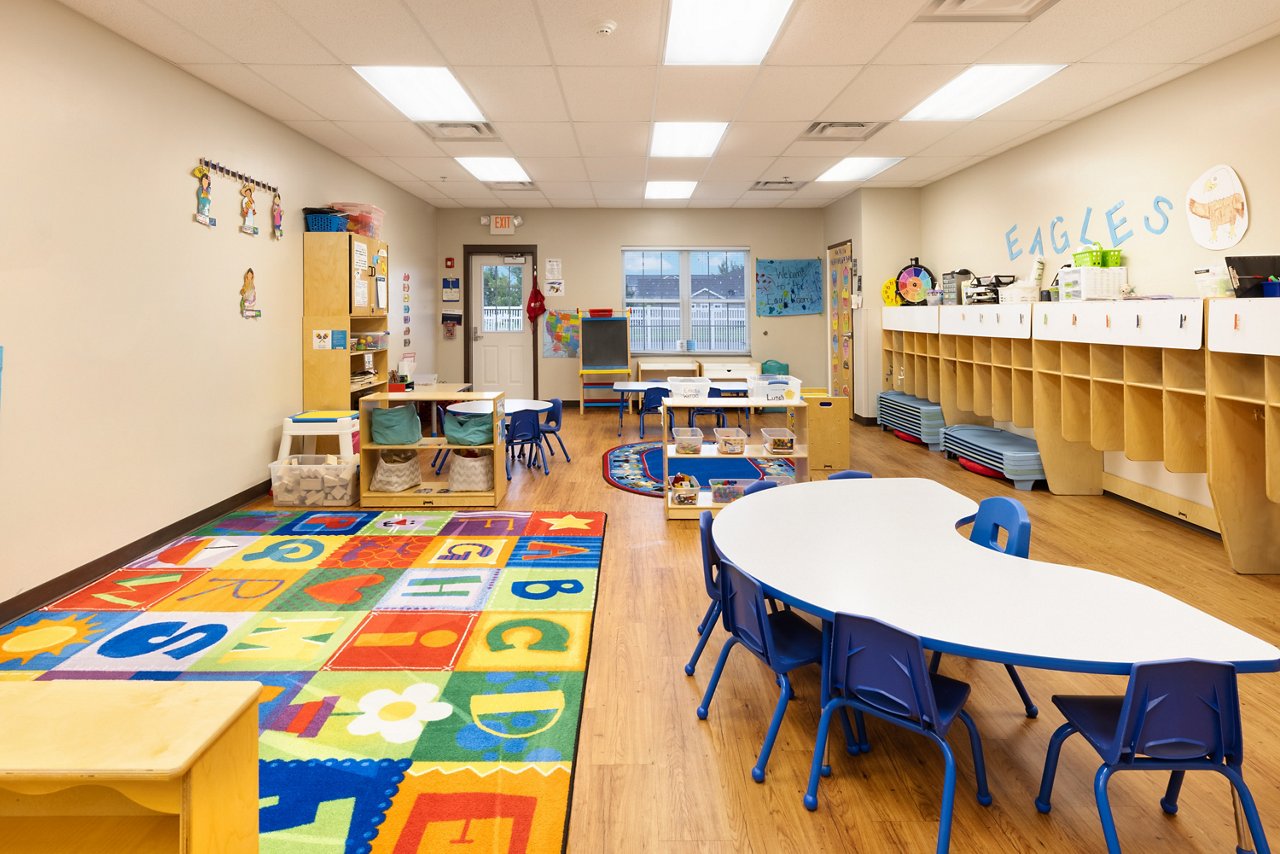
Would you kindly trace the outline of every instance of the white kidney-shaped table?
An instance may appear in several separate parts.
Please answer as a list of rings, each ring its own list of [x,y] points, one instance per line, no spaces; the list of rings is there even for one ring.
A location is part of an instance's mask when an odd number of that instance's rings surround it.
[[[971,542],[954,527],[977,512],[977,503],[931,480],[878,478],[800,483],[763,491],[738,500],[720,512],[713,524],[713,540],[722,556],[759,581],[770,595],[824,619],[825,633],[835,612],[869,616],[918,635],[929,649],[995,662],[1065,671],[1126,675],[1136,662],[1189,658],[1233,663],[1240,674],[1280,671],[1280,649],[1156,589],[1103,572],[1006,555]],[[1241,850],[1252,850],[1245,828]]]

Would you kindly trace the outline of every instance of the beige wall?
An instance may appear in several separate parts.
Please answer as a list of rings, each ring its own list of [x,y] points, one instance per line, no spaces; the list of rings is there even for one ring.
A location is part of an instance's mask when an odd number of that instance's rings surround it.
[[[281,417],[300,409],[301,207],[341,199],[373,202],[386,210],[394,291],[407,271],[419,286],[429,286],[435,267],[435,212],[431,207],[50,0],[5,0],[0,39],[0,114],[6,118],[0,149],[0,344],[5,350],[0,419],[0,599],[7,598],[262,481],[277,448]],[[219,226],[211,231],[193,222],[196,183],[189,173],[203,155],[281,186],[286,212],[284,241],[268,237],[270,198],[258,198],[259,237],[238,234],[237,185],[216,178],[212,202]],[[252,322],[238,317],[238,291],[246,267],[254,267],[262,319]],[[436,313],[435,290],[418,294],[423,319]],[[423,336],[418,356],[430,366],[432,337]]]
[[[454,209],[438,211],[438,256],[456,258],[461,266],[463,245],[536,244],[541,267],[547,258],[562,258],[566,296],[546,299],[548,309],[566,310],[622,306],[621,250],[623,246],[701,247],[748,246],[752,259],[823,257],[821,210],[698,210],[664,209],[626,210],[546,209],[487,211]],[[826,385],[824,318],[820,315],[773,318],[756,318],[753,300],[748,305],[753,360],[775,359],[788,362],[793,373],[807,385]],[[539,348],[540,394],[544,397],[579,398],[577,359],[543,359]],[[438,343],[441,377],[462,378],[465,338],[461,333],[455,341]],[[494,237],[478,221],[482,213],[519,213],[525,221],[514,236]]]

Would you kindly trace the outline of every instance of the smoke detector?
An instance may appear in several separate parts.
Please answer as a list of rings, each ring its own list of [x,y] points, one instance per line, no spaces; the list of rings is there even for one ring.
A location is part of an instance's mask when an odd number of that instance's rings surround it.
[[[612,35],[615,31],[617,27],[617,22],[612,20],[604,20],[597,24],[594,31],[597,36],[602,37],[607,37]]]

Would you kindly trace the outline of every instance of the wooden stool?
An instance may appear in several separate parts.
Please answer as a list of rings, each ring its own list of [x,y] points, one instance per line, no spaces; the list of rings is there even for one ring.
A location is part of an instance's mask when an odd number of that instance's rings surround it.
[[[262,686],[253,682],[83,681],[0,683],[0,809],[4,850],[28,852],[109,851],[237,854],[258,851],[258,700]]]
[[[359,420],[355,411],[306,411],[283,419],[282,436],[277,461],[285,461],[292,451],[292,441],[294,437],[303,438],[304,454],[315,454],[316,436],[334,436],[338,437],[340,454],[348,456],[354,455],[359,429]]]

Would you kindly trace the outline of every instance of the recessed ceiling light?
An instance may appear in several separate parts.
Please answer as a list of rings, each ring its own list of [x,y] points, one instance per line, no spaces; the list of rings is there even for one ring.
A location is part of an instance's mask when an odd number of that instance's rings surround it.
[[[654,125],[650,156],[655,157],[712,157],[727,127],[726,122],[656,122]]]
[[[843,182],[862,181],[870,178],[902,160],[902,157],[846,157],[814,180],[821,182]]]
[[[481,181],[486,182],[514,181],[519,182],[529,182],[530,178],[520,165],[514,158],[506,157],[455,157],[454,159],[476,178]]]
[[[1037,85],[1063,69],[1065,65],[974,65],[932,94],[903,117],[902,121],[965,121],[975,119]]]
[[[670,12],[664,63],[668,65],[759,65],[771,46],[794,0],[673,0]]]
[[[645,199],[686,199],[690,198],[698,182],[692,181],[650,181],[646,183]]]
[[[484,121],[485,117],[447,67],[374,66],[354,66],[354,70],[404,115],[414,121]]]

